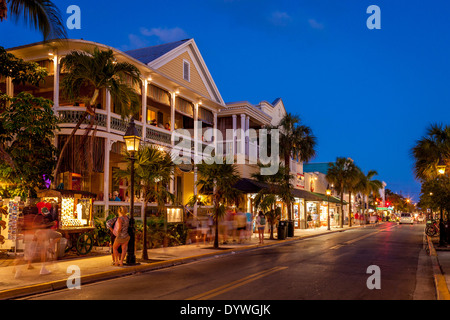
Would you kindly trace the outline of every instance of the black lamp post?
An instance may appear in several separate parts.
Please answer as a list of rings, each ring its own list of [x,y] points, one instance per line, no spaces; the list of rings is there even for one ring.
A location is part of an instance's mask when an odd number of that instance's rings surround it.
[[[444,222],[443,213],[443,208],[441,203],[440,206],[440,223],[439,221],[440,237],[439,246],[446,246],[447,238],[447,234],[448,221],[446,225]],[[439,161],[439,162],[436,167],[438,175],[441,176],[445,175],[446,171],[446,164],[441,155]]]
[[[128,232],[130,236],[130,239],[128,245],[126,263],[128,265],[136,265],[135,246],[135,242],[134,207],[134,174],[135,152],[139,151],[140,140],[141,140],[138,132],[135,126],[134,120],[135,119],[131,118],[126,132],[124,138],[126,145],[127,150],[130,154],[131,165],[130,180],[131,185],[130,188],[130,213],[129,228]]]
[[[326,193],[328,202],[327,207],[327,230],[330,230],[330,205],[329,198],[331,194],[331,190],[328,184],[327,186]]]

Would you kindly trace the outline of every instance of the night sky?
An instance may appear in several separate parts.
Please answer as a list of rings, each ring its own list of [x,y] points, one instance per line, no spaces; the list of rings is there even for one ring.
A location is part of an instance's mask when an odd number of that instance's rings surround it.
[[[124,51],[193,37],[225,102],[246,100],[254,104],[264,100],[271,102],[281,96],[288,112],[299,114],[304,124],[311,127],[318,140],[317,157],[311,162],[328,162],[340,157],[351,157],[363,171],[377,170],[379,174],[376,178],[385,181],[388,188],[418,201],[420,189],[412,174],[413,161],[409,153],[416,141],[422,137],[429,123],[448,123],[450,112],[449,104],[450,72],[450,25],[448,1],[350,0],[266,1],[261,0],[119,1],[54,1],[61,11],[64,22],[71,16],[66,11],[69,5],[78,5],[81,10],[81,30],[68,30],[69,38],[90,40],[108,45]],[[8,48],[43,40],[40,34],[23,26],[6,21],[0,23],[0,45]],[[371,15],[365,12],[370,5],[377,5],[381,10],[381,29],[367,29],[366,22]]]

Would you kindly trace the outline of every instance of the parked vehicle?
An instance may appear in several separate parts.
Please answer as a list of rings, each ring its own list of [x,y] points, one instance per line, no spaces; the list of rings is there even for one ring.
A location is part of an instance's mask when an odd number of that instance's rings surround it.
[[[400,219],[399,222],[400,224],[405,223],[413,224],[414,222],[414,218],[412,214],[410,213],[401,213]]]

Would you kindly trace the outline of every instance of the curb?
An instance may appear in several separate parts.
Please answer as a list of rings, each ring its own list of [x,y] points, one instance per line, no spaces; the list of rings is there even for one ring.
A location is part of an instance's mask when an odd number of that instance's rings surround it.
[[[444,276],[439,262],[438,256],[432,242],[431,238],[427,234],[427,241],[429,252],[430,258],[432,263],[432,267],[435,286],[436,290],[437,300],[450,300],[450,293]]]
[[[179,265],[211,257],[216,257],[241,252],[258,249],[266,247],[281,245],[286,243],[320,236],[332,233],[344,232],[361,226],[355,226],[346,229],[328,230],[322,233],[310,235],[291,237],[274,243],[262,244],[255,244],[237,248],[232,248],[220,251],[191,256],[183,258],[179,258],[157,262],[126,267],[111,271],[102,272],[81,276],[81,283],[86,284],[140,273]],[[19,298],[31,295],[59,290],[67,288],[67,279],[46,282],[44,283],[0,291],[0,300],[5,300]]]

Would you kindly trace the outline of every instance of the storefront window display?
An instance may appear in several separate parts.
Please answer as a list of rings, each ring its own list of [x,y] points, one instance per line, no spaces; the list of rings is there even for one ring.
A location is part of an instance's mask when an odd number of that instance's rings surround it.
[[[325,223],[327,222],[327,213],[328,207],[327,203],[323,202],[319,204],[320,212],[320,224],[321,226]]]
[[[319,225],[319,214],[317,208],[318,204],[315,202],[307,202],[306,207],[307,211],[307,215],[308,227],[318,227]]]
[[[60,190],[62,192],[49,190],[41,195],[41,202],[37,204],[44,209],[52,206],[57,208],[56,211],[59,215],[58,224],[58,229],[69,229],[93,227],[92,207],[93,195],[86,196],[83,192]]]

